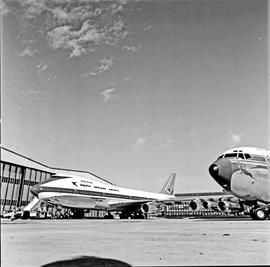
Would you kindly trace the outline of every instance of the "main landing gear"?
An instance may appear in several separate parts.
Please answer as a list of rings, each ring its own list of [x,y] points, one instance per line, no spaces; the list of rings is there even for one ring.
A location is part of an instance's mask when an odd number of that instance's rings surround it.
[[[136,213],[122,212],[122,214],[121,212],[119,216],[120,218],[121,219],[146,219],[146,217],[142,212],[138,213]]]
[[[120,219],[147,219],[147,212],[143,212],[140,207],[136,209],[132,211],[133,210],[126,210],[121,212],[119,216]]]
[[[253,207],[250,211],[250,215],[253,220],[264,220],[268,218],[269,216],[269,208],[265,207]]]
[[[114,217],[109,211],[108,214],[104,216],[104,219],[114,219]]]

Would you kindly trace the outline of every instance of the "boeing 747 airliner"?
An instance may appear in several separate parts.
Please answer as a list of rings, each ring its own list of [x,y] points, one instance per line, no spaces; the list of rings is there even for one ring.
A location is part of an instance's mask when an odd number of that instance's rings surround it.
[[[172,173],[164,185],[159,193],[153,193],[125,188],[99,182],[93,180],[70,175],[64,175],[58,174],[54,175],[49,179],[34,186],[30,191],[39,199],[51,204],[60,205],[72,209],[75,218],[82,218],[84,215],[84,211],[88,209],[96,209],[110,211],[120,211],[120,219],[131,218],[147,218],[147,214],[149,210],[148,202],[157,201],[168,201],[174,199],[173,193],[176,173]],[[27,210],[24,213],[24,218],[27,218]]]

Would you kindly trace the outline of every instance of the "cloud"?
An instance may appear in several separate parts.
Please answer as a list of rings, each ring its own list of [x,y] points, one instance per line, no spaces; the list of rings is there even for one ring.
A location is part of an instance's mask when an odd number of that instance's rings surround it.
[[[23,96],[34,95],[38,95],[42,93],[40,92],[42,91],[38,90],[29,89],[27,90],[22,91],[23,95]]]
[[[47,82],[51,82],[55,80],[56,80],[56,76],[54,75],[52,76],[47,78]]]
[[[144,31],[148,31],[152,29],[152,25],[151,25],[144,27]]]
[[[41,63],[37,65],[36,64],[37,71],[39,74],[46,70],[48,67],[45,63]]]
[[[4,1],[1,1],[0,4],[0,11],[3,16],[11,12],[10,11],[10,10],[7,6]]]
[[[161,150],[170,148],[178,142],[183,140],[183,135],[182,124],[183,118],[181,114],[168,118],[164,119],[164,123],[160,122],[158,124],[146,118],[142,115],[137,118],[137,123],[139,123],[141,128],[142,126],[144,131],[145,140],[147,139],[148,146],[155,150]],[[149,111],[155,114],[157,118],[160,113],[160,111],[154,107],[149,107]],[[195,132],[191,132],[191,135],[195,135]],[[159,119],[162,120],[162,118]]]
[[[136,52],[140,51],[141,47],[142,46],[137,47],[137,48],[134,46],[127,46],[126,44],[123,48],[123,50],[124,50],[128,52],[136,53]]]
[[[127,23],[123,15],[127,2],[119,0],[110,1],[104,0],[97,1],[93,0],[80,0],[76,1],[64,0],[52,0],[48,1],[40,0],[16,0],[12,1],[5,1],[5,10],[11,10],[11,12],[4,12],[7,14],[12,13],[22,29],[27,25],[35,26],[34,19],[40,19],[41,15],[44,22],[40,28],[35,30],[35,32],[41,33],[42,37],[46,40],[48,45],[54,50],[61,49],[68,51],[70,58],[80,57],[85,54],[92,53],[102,46],[112,46],[120,44],[129,34],[127,27]]]
[[[167,133],[162,131],[158,131],[156,132],[151,134],[151,138],[153,142],[154,147],[152,147],[156,150],[157,150],[169,147],[170,146],[177,140],[173,138]]]
[[[35,101],[37,100],[41,97],[45,96],[47,93],[43,91],[34,89],[26,89],[28,90],[23,90],[22,93],[23,98],[24,98],[31,102],[31,101]]]
[[[230,134],[229,146],[232,148],[240,145],[243,135],[242,133],[237,134],[232,132],[231,130],[228,130],[229,136]]]
[[[147,139],[144,137],[139,137],[136,141],[135,145],[132,147],[135,149],[137,149],[141,147],[146,143]]]
[[[189,131],[188,135],[189,137],[193,137],[198,135],[198,132],[194,130],[190,130],[192,131]]]
[[[35,50],[29,46],[27,46],[19,55],[19,57],[32,57],[36,52],[36,50]]]
[[[111,88],[106,89],[101,93],[103,97],[103,102],[108,102],[111,98],[118,99],[119,97],[115,95],[112,94],[117,90],[113,87]]]
[[[125,76],[124,79],[124,81],[131,81],[131,77],[127,76]]]
[[[92,75],[97,75],[109,70],[110,70],[110,69],[113,65],[113,59],[111,58],[105,58],[101,60],[100,65],[101,66],[96,67],[92,73]]]
[[[94,68],[94,70],[89,72],[85,73],[82,74],[83,77],[89,77],[90,75],[95,76],[100,74],[106,71],[110,70],[113,65],[113,60],[110,56],[110,58],[105,58],[100,61],[100,65],[99,66]]]

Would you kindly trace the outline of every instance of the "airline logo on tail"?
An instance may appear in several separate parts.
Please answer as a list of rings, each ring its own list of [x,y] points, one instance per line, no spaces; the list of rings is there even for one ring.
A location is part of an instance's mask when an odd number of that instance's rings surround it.
[[[175,173],[171,173],[171,174],[166,182],[162,188],[160,192],[160,193],[169,195],[173,195],[174,191],[174,186],[176,174]]]

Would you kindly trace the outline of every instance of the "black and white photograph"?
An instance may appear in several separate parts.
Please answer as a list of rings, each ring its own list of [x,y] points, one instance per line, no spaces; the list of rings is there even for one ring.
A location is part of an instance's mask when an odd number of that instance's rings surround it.
[[[1,0],[1,207],[1,267],[112,266],[197,266],[270,265],[270,149],[269,20],[270,7],[268,0]]]

